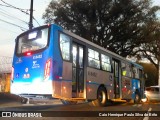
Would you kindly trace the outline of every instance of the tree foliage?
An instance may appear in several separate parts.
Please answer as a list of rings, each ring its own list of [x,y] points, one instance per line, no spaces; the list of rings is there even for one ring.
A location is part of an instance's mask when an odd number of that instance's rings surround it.
[[[150,21],[154,21],[156,18],[156,11],[159,9],[156,7],[151,7],[151,0],[62,0],[56,1],[52,0],[48,6],[43,16],[46,23],[55,23],[62,26],[62,27],[75,33],[91,41],[124,57],[134,52],[133,49],[137,47],[138,48],[141,44],[146,42],[144,38],[145,38],[144,30],[149,29],[144,27]]]
[[[138,56],[136,57],[140,59],[146,58],[155,66],[158,71],[159,69],[160,53],[160,23],[156,21],[149,21],[151,22],[147,23],[144,29],[144,37],[145,35],[144,39],[146,42],[142,44],[141,43],[141,47],[135,49],[134,55]]]
[[[145,74],[146,72],[148,77],[147,80],[145,82],[145,86],[151,86],[156,85],[159,83],[157,82],[158,76],[158,72],[156,68],[153,64],[147,63],[138,63],[141,64],[143,66]]]

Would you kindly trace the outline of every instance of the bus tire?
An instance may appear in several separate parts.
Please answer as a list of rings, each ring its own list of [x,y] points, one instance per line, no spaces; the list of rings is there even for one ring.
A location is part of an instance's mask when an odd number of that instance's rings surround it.
[[[134,102],[135,104],[139,104],[141,100],[140,94],[141,93],[137,92],[135,94]]]
[[[21,98],[21,102],[22,104],[26,104],[28,100],[29,99],[23,98]]]
[[[97,99],[93,101],[92,102],[93,105],[95,106],[99,106],[103,107],[106,106],[107,100],[107,92],[105,88],[104,87],[100,87],[97,92]]]
[[[61,98],[61,102],[65,105],[72,105],[77,104],[77,101],[75,101],[63,100]]]

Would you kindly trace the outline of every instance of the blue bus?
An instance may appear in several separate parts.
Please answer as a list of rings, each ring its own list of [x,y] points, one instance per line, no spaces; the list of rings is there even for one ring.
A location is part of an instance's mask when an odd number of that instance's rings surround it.
[[[32,29],[25,32],[21,34],[16,38],[16,42],[14,54],[12,72],[12,76],[11,93],[21,95],[25,94],[30,95],[52,95],[52,97],[60,99],[65,104],[74,104],[80,101],[92,101],[93,105],[98,106],[105,106],[107,101],[126,100],[133,100],[139,103],[143,96],[144,81],[143,76],[143,67],[124,58],[87,40],[66,30],[61,27],[54,24],[50,24]]]

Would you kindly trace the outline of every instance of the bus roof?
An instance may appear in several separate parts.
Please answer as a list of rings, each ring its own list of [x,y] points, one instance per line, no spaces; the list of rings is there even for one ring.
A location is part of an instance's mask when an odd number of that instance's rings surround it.
[[[140,65],[134,62],[129,61],[131,62],[130,63],[136,67],[141,68],[139,69],[143,69],[144,68]]]

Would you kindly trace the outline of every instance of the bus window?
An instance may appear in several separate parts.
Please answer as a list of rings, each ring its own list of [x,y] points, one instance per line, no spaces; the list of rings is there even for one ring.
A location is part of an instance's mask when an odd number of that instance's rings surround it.
[[[143,78],[143,72],[140,68],[139,70],[139,77],[140,79]]]
[[[98,52],[91,49],[88,49],[88,63],[90,67],[92,67],[100,69],[100,64],[99,53]]]
[[[111,72],[111,68],[110,59],[109,57],[103,54],[101,54],[101,58],[102,70],[108,71]]]
[[[36,30],[28,34],[23,35],[18,38],[18,42],[17,46],[18,44],[17,54],[21,54],[23,53],[36,51],[42,49],[47,46],[48,40],[48,28],[44,28],[46,29]],[[31,37],[32,35],[32,39]]]
[[[79,67],[82,68],[83,68],[84,62],[83,64],[83,60],[84,56],[83,57],[84,53],[82,52],[84,52],[82,47],[79,47]]]
[[[134,66],[133,71],[134,76],[132,77],[139,79],[139,69],[135,67]]]
[[[73,67],[76,67],[77,65],[77,46],[75,45],[74,44],[72,49],[73,59]]]
[[[60,47],[63,59],[66,60],[70,60],[70,37],[64,34],[60,33]]]
[[[128,77],[132,77],[131,70],[131,66],[128,64],[122,63],[122,75]]]

